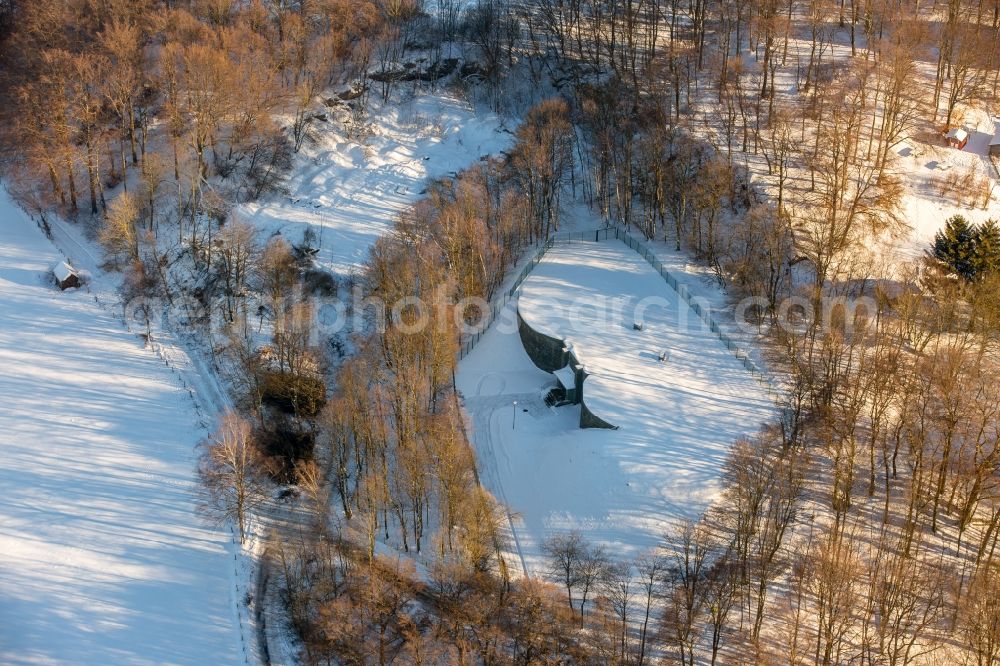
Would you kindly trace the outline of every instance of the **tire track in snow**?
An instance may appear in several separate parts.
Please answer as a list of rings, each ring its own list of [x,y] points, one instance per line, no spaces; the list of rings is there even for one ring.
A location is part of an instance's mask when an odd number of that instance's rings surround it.
[[[485,441],[479,440],[480,451],[489,454],[480,456],[483,465],[490,476],[489,486],[494,489],[499,496],[504,508],[511,534],[511,539],[525,578],[530,576],[518,533],[510,509],[511,505],[506,495],[500,479],[498,454],[503,456],[509,471],[509,460],[499,443],[503,439],[499,436],[500,420],[500,410],[511,405],[514,400],[526,403],[538,397],[533,393],[499,394],[487,396],[480,395],[466,400],[466,411],[474,414],[474,433],[485,434]],[[482,379],[477,391],[481,390]]]

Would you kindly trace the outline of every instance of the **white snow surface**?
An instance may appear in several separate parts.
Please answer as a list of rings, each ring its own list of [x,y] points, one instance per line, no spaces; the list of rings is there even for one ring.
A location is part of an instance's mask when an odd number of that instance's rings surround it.
[[[0,508],[0,664],[233,664],[242,662],[233,603],[230,597],[233,557],[228,534],[210,527],[195,513],[194,448],[201,435],[191,400],[162,362],[84,291],[60,292],[45,279],[50,266],[63,259],[40,231],[0,189]]]
[[[319,249],[316,259],[320,265],[344,276],[364,262],[374,241],[389,231],[401,212],[420,198],[429,179],[452,175],[479,159],[508,149],[514,138],[504,127],[500,117],[491,113],[478,113],[467,103],[442,93],[421,93],[407,101],[371,102],[369,116],[372,134],[362,143],[348,137],[334,112],[329,123],[320,127],[317,144],[304,146],[287,184],[289,196],[241,206],[235,214],[269,234],[280,233],[291,243],[300,244],[307,229],[312,229]]]
[[[962,215],[971,222],[979,223],[991,218],[1000,220],[1000,175],[989,156],[989,144],[1000,127],[1000,119],[983,112],[970,113],[965,117],[970,134],[968,144],[961,150],[943,145],[929,145],[908,139],[894,149],[898,159],[894,166],[908,186],[902,205],[902,217],[909,227],[903,238],[889,243],[882,251],[896,252],[901,259],[917,259],[929,250],[936,232],[943,228],[947,219],[954,215]],[[948,179],[973,174],[976,179],[968,185],[972,190],[962,187],[955,193],[942,193],[942,187]],[[954,198],[966,195],[979,199],[973,206],[971,202],[959,203]],[[983,186],[989,188],[989,200],[982,206],[986,193],[982,191]]]
[[[537,575],[547,571],[541,543],[552,534],[575,529],[619,559],[631,558],[657,545],[673,520],[698,518],[719,493],[722,463],[734,439],[751,434],[775,414],[767,392],[665,282],[639,256],[622,243],[611,241],[554,246],[525,282],[517,302],[523,317],[537,330],[568,340],[591,374],[584,382],[583,395],[588,409],[620,429],[579,429],[579,406],[546,407],[542,398],[555,377],[538,369],[526,355],[517,331],[513,300],[478,345],[460,364],[456,381],[470,416],[471,436],[478,451],[483,483],[507,504],[513,515],[515,547],[527,572]],[[643,331],[632,330],[637,318],[644,322]],[[668,351],[669,361],[659,362],[660,352]]]

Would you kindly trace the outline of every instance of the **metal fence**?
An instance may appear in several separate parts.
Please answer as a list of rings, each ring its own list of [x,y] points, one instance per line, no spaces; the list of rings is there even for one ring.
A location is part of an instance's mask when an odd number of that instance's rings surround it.
[[[550,248],[556,244],[571,244],[575,242],[594,242],[611,238],[616,238],[616,229],[610,228],[603,228],[590,231],[558,233],[551,236],[535,250],[534,254],[518,275],[511,286],[496,298],[490,307],[490,312],[481,321],[477,332],[468,336],[462,343],[458,355],[458,360],[462,359],[472,351],[493,323],[498,315],[514,296],[522,283],[538,264]]]
[[[699,299],[691,294],[686,285],[682,283],[669,271],[644,242],[634,237],[622,227],[607,227],[590,231],[554,234],[539,247],[529,261],[522,269],[511,286],[494,301],[487,316],[481,323],[478,331],[464,340],[458,354],[458,360],[462,359],[472,351],[495,320],[499,313],[512,299],[523,282],[543,258],[549,249],[556,244],[571,244],[575,242],[595,242],[611,239],[620,240],[644,258],[660,275],[666,282],[699,317],[756,380],[763,385],[773,397],[779,393],[767,377],[742,348],[728,335],[724,333],[708,311],[699,303]]]
[[[644,242],[634,237],[624,229],[616,227],[613,231],[614,237],[622,241],[639,254],[654,268],[674,291],[680,296],[727,348],[739,360],[746,370],[766,388],[771,395],[776,396],[778,392],[767,377],[742,348],[728,335],[724,333],[708,311],[699,303],[697,297],[692,296],[686,285],[678,281],[674,275],[669,271]]]

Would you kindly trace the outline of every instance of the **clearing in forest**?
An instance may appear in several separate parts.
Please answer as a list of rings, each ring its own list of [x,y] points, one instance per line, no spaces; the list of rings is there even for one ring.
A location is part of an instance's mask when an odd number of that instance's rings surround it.
[[[472,422],[472,437],[478,451],[484,481],[513,511],[517,544],[528,570],[535,575],[545,570],[540,547],[547,536],[574,528],[622,560],[657,545],[672,519],[697,519],[719,493],[721,468],[732,441],[755,432],[774,412],[767,392],[680,297],[640,256],[618,241],[554,246],[524,283],[518,300],[511,303],[476,348],[461,362],[457,380]],[[619,429],[579,429],[580,405],[547,407],[542,399],[556,377],[537,368],[528,357],[517,332],[515,306],[534,330],[569,342],[589,374],[583,385],[583,398],[588,410]]]

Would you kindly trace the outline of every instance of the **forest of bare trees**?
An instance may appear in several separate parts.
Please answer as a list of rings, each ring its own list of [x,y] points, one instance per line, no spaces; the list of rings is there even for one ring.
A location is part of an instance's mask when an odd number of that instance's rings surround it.
[[[1000,273],[984,269],[973,279],[930,257],[889,275],[875,243],[906,231],[904,179],[893,163],[903,140],[938,135],[972,106],[1000,104],[1000,3],[994,0],[905,3],[882,0],[559,0],[420,3],[416,0],[0,0],[2,161],[5,184],[39,220],[58,216],[86,228],[124,279],[126,294],[163,297],[196,332],[223,324],[209,345],[231,377],[237,406],[203,445],[199,466],[208,515],[235,523],[242,539],[279,484],[297,487],[314,529],[266,549],[269,568],[280,573],[283,609],[298,638],[304,663],[910,664],[1000,664],[1000,394],[997,386]],[[569,531],[545,543],[550,569],[542,581],[513,575],[504,542],[506,511],[480,484],[454,381],[463,326],[485,314],[467,303],[492,300],[525,249],[557,232],[570,202],[582,202],[601,220],[671,244],[706,265],[733,300],[752,297],[759,342],[782,389],[778,419],[753,437],[734,443],[723,473],[724,491],[701,520],[670,529],[659,548],[628,562]],[[359,92],[348,122],[361,132],[369,90],[390,99],[397,65],[416,44],[433,53],[447,42],[462,47],[488,106],[520,115],[513,148],[430,187],[375,246],[354,283],[370,301],[404,306],[363,312],[368,325],[347,340],[316,340],[316,294],[346,290],[282,237],[266,238],[230,213],[236,205],[278,193],[296,155],[318,130],[314,115],[331,86],[353,83]],[[433,564],[426,572],[378,552],[388,542]],[[792,302],[798,326],[776,326]]]

